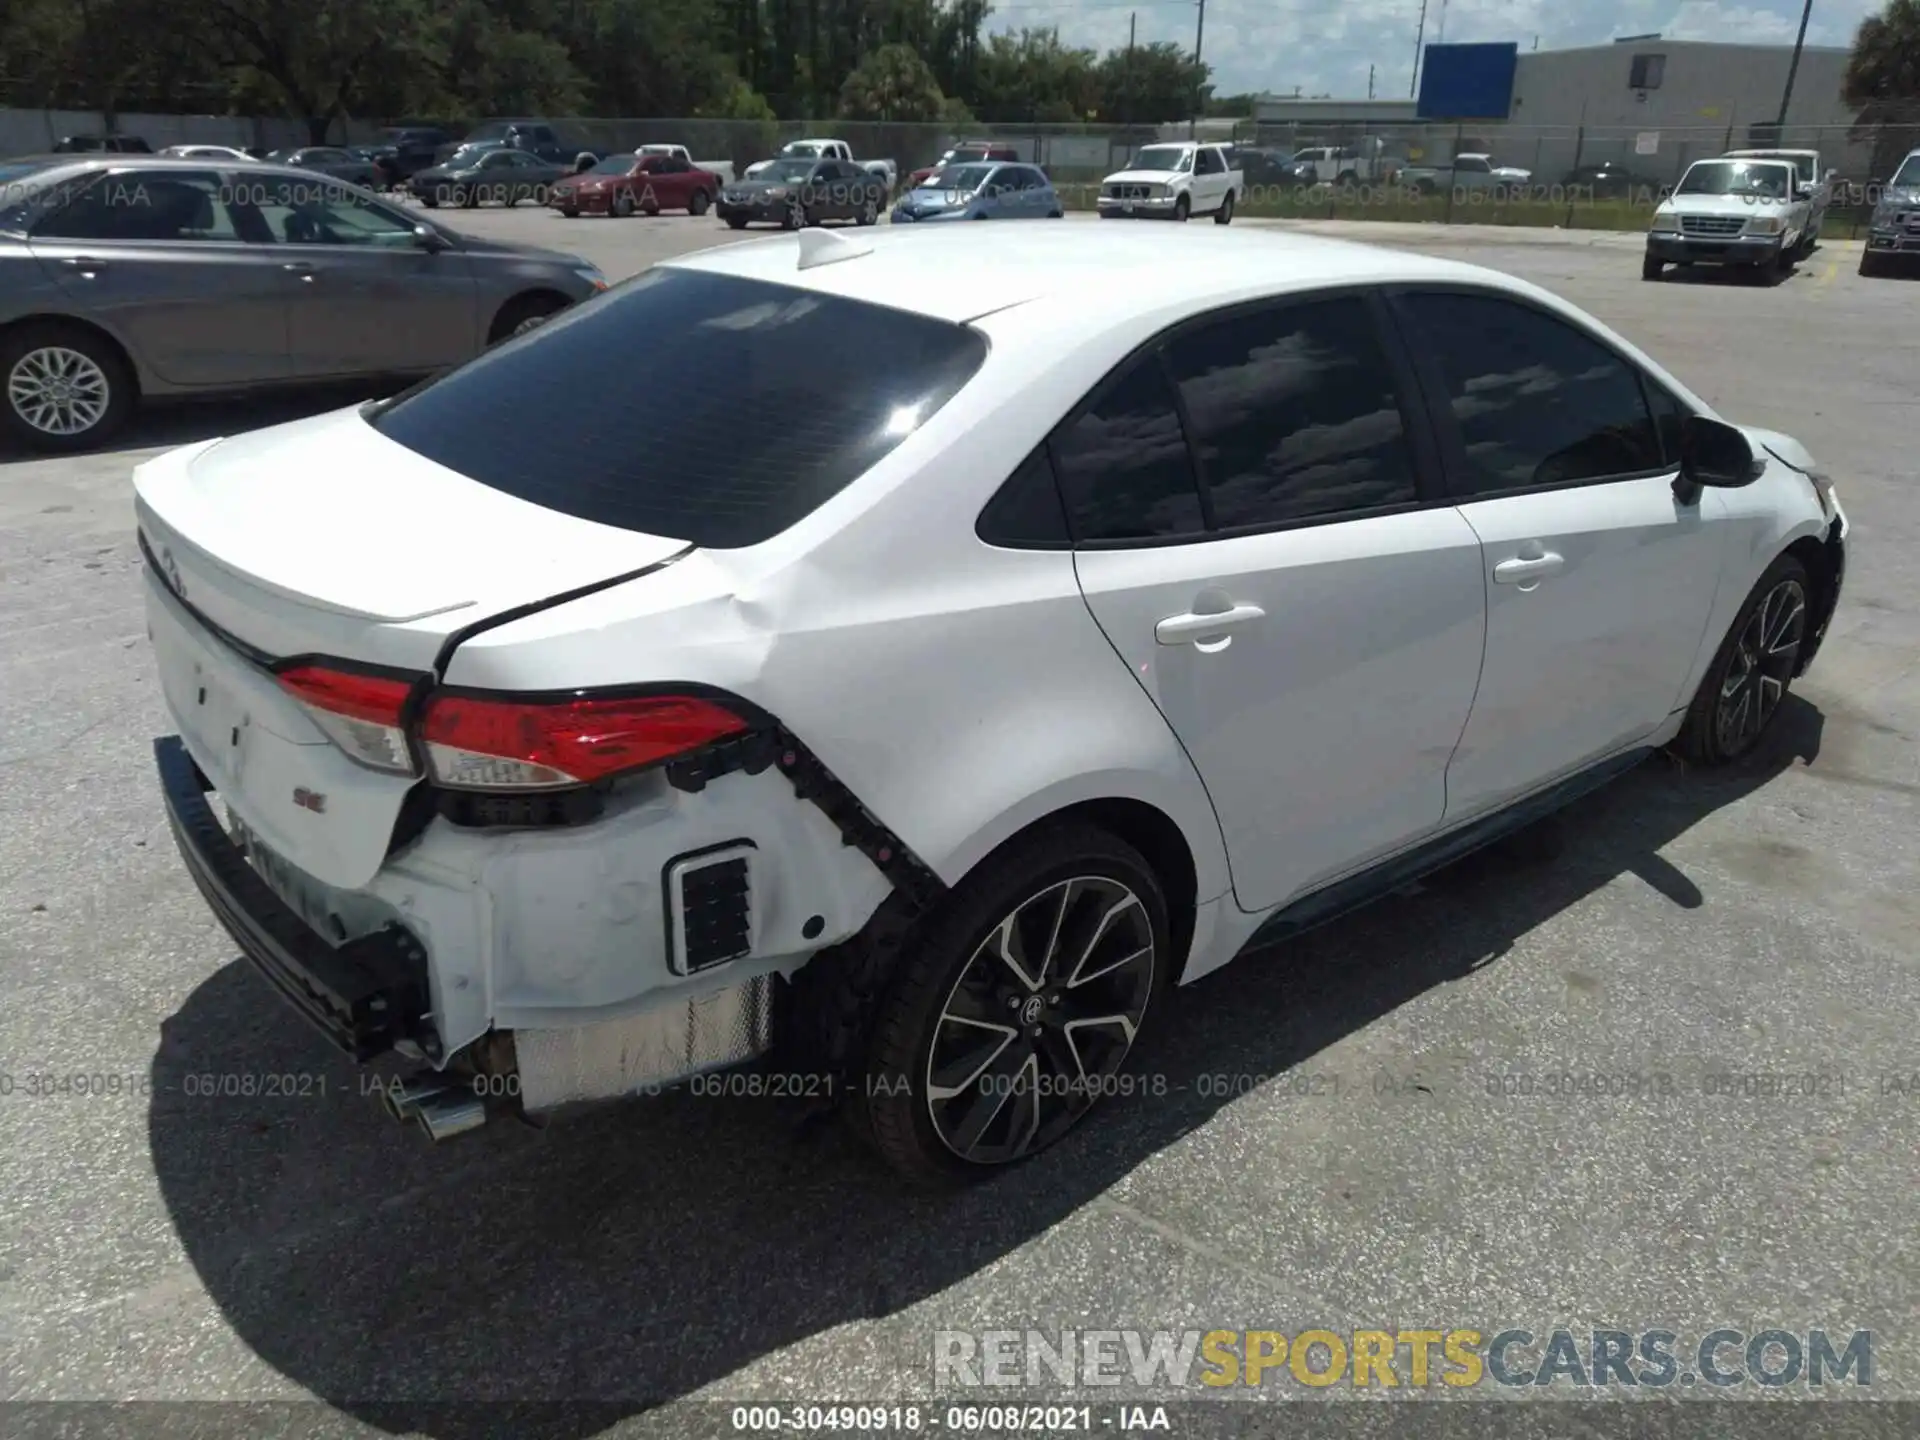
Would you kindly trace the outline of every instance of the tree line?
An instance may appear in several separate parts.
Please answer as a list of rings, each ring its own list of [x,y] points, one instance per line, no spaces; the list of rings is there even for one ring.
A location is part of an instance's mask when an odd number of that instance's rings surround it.
[[[1106,52],[1068,46],[1051,27],[985,35],[989,0],[0,0],[0,68],[9,105],[117,112],[287,114],[305,121],[316,144],[336,134],[343,118],[463,119],[507,115],[674,117],[752,120],[823,118],[905,122],[1160,123],[1216,110],[1206,67],[1176,43],[1145,44]]]

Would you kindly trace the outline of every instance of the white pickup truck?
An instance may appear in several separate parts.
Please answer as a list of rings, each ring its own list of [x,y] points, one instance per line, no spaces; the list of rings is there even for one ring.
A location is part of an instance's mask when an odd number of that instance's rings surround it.
[[[890,194],[897,185],[897,164],[892,160],[860,160],[855,157],[849,144],[843,140],[820,138],[794,140],[785,145],[775,159],[832,159],[854,164],[885,179]],[[752,178],[775,162],[767,159],[746,167],[745,178]]]
[[[1524,194],[1532,178],[1532,172],[1525,168],[1496,165],[1492,156],[1483,152],[1457,154],[1449,165],[1410,165],[1399,172],[1398,179],[1401,184],[1420,192],[1438,192],[1450,189],[1469,192],[1495,192],[1511,190]]]
[[[1384,141],[1376,137],[1371,137],[1358,144],[1310,147],[1296,152],[1284,165],[1293,183],[1309,185],[1332,184],[1345,185],[1385,183],[1393,178],[1403,163],[1388,155]]]
[[[693,159],[686,146],[675,144],[658,143],[640,145],[634,153],[638,156],[665,156],[681,160],[696,169],[713,174],[724,184],[732,183],[736,178],[734,165],[729,161],[700,161]]]

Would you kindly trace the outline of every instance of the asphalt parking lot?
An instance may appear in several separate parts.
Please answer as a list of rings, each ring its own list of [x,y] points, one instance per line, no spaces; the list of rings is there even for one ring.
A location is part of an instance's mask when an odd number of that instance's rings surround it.
[[[1792,432],[1833,471],[1854,527],[1850,576],[1832,635],[1758,760],[1710,777],[1652,762],[1519,845],[1182,992],[1140,1069],[1167,1079],[1035,1163],[958,1199],[908,1198],[838,1133],[773,1102],[666,1098],[541,1131],[498,1125],[437,1150],[382,1118],[343,1065],[236,958],[174,856],[151,774],[150,738],[167,730],[139,609],[128,469],[166,446],[339,404],[317,395],[154,416],[113,453],[56,462],[0,453],[0,1072],[0,1399],[323,1400],[267,1426],[241,1411],[197,1411],[198,1434],[483,1434],[492,1414],[441,1402],[595,1400],[600,1410],[544,1417],[550,1434],[694,1433],[689,1415],[642,1410],[687,1399],[898,1401],[929,1393],[934,1332],[957,1329],[1625,1329],[1873,1331],[1873,1397],[1920,1400],[1920,961],[1920,518],[1913,455],[1920,282],[1859,279],[1855,245],[1831,244],[1772,289],[1701,277],[1642,284],[1638,238],[1456,228],[1386,233],[1544,283],[1623,331],[1731,417]],[[710,219],[566,220],[525,208],[441,215],[455,227],[566,247],[617,276],[732,235]],[[197,1076],[295,1077],[291,1095],[203,1097]],[[31,1079],[57,1072],[109,1093],[32,1093]]]

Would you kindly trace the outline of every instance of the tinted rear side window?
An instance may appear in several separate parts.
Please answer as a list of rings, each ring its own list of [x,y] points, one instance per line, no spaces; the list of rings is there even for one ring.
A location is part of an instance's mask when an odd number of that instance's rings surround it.
[[[402,398],[371,422],[389,438],[480,483],[589,521],[724,549],[761,543],[802,519],[883,458],[972,379],[987,354],[984,338],[963,325],[761,281],[660,267],[563,318],[447,374]]]

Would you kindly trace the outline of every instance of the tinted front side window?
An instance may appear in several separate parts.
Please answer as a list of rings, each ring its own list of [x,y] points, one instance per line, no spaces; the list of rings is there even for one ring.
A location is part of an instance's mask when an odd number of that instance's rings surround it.
[[[1678,465],[1680,453],[1680,436],[1682,423],[1689,410],[1677,398],[1649,376],[1645,379],[1646,393],[1652,408],[1655,425],[1659,435],[1664,461],[1669,466]]]
[[[1334,299],[1236,315],[1177,337],[1167,351],[1192,428],[1218,527],[1274,524],[1415,501],[1414,464],[1393,377],[1365,302],[1358,299]]]
[[[1172,393],[1156,354],[1149,353],[1136,360],[1097,403],[1063,428],[1054,438],[1052,451],[1075,540],[1083,542],[1154,539],[1201,532],[1204,528],[1197,483]]]
[[[1418,345],[1439,367],[1464,448],[1466,469],[1456,483],[1468,493],[1477,494],[1648,472],[1661,467],[1659,440],[1644,401],[1637,372],[1601,344],[1558,319],[1527,306],[1497,298],[1453,293],[1411,296],[1407,303],[1422,332]]]
[[[985,339],[966,326],[760,281],[660,267],[407,395],[371,422],[389,438],[480,483],[586,520],[723,549],[760,543],[799,521],[872,467],[965,385],[986,358]],[[660,417],[636,429],[634,416]]]

